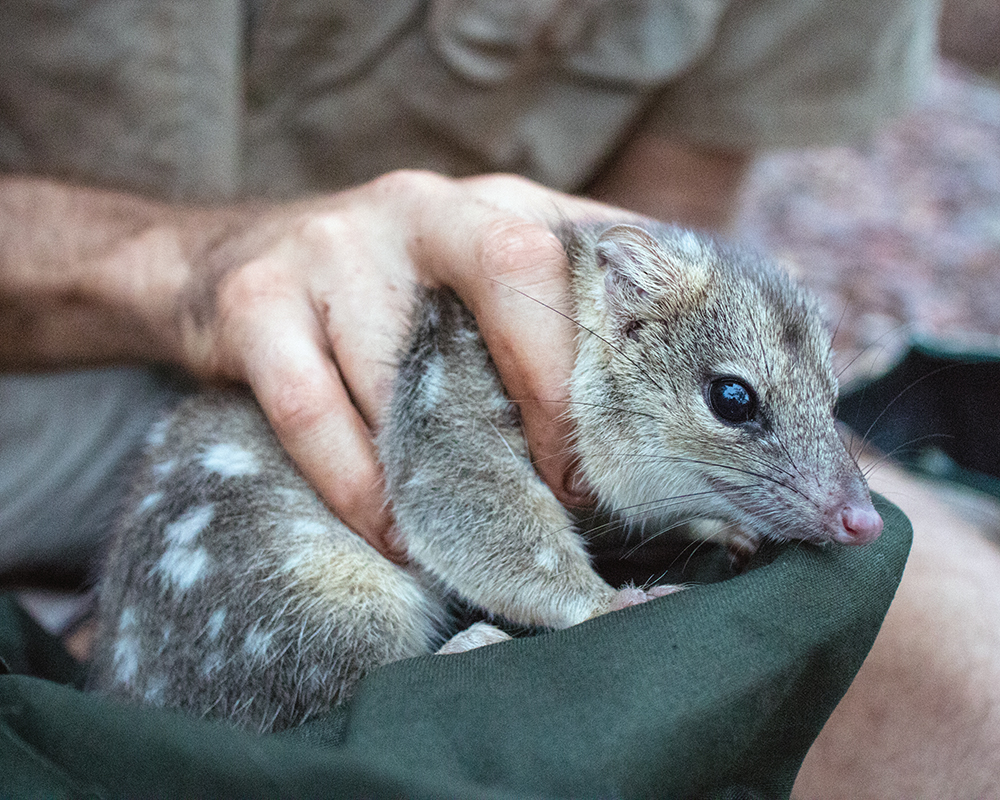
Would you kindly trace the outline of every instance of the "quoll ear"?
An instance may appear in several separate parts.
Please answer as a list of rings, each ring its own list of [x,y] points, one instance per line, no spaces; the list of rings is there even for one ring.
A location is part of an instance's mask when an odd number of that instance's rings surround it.
[[[708,278],[704,265],[685,255],[682,241],[678,239],[676,247],[668,247],[647,231],[634,225],[620,224],[609,228],[601,234],[595,246],[595,257],[599,267],[605,270],[605,286],[609,299],[619,307],[632,307],[643,304],[650,297],[662,302],[679,302],[704,288]],[[689,235],[678,231],[678,237]]]

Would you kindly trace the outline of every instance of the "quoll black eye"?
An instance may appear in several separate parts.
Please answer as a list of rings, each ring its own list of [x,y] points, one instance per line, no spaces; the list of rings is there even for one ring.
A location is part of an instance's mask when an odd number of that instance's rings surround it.
[[[709,389],[709,400],[711,408],[716,415],[725,422],[733,424],[745,423],[753,418],[757,409],[757,399],[752,389],[742,382],[733,378],[719,378],[711,382]]]

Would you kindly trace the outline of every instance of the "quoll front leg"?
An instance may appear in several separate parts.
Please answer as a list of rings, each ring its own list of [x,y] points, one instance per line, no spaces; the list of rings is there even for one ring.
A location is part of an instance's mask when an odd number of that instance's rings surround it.
[[[471,315],[450,293],[431,293],[417,322],[409,355],[401,366],[388,423],[379,442],[397,523],[413,560],[432,576],[470,602],[516,623],[562,628],[657,595],[634,589],[617,592],[598,576],[568,514],[534,470],[527,451],[516,405],[507,399]]]
[[[469,651],[484,646],[510,640],[511,636],[494,625],[484,622],[478,622],[467,628],[457,633],[441,646],[436,654],[441,655],[456,654]]]
[[[731,567],[736,572],[745,572],[760,547],[760,540],[737,524],[710,519],[692,521],[689,525],[690,532],[696,538],[716,542],[723,545],[726,549]]]
[[[481,621],[457,633],[438,649],[436,654],[441,655],[456,654],[469,651],[477,648],[510,640],[511,636],[496,626],[486,622]],[[681,587],[670,585],[661,585],[645,589],[629,586],[614,592],[607,612],[619,610],[679,591]]]
[[[655,598],[666,596],[680,591],[683,587],[675,585],[658,585],[644,589],[632,586],[626,586],[616,592],[608,611],[616,611],[627,607],[644,603]]]

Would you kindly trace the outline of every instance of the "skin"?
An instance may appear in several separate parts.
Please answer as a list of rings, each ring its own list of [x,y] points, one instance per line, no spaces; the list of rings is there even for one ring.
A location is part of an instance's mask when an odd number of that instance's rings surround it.
[[[678,223],[686,227],[717,232],[727,232],[732,224],[738,192],[752,159],[752,154],[745,151],[708,148],[663,138],[650,133],[639,132],[626,143],[607,167],[594,181],[587,191],[589,195],[604,202],[625,207],[654,218]]]

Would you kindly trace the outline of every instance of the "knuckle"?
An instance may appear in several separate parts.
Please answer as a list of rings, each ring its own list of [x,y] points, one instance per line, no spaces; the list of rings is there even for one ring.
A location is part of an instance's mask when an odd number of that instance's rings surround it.
[[[543,265],[551,263],[562,251],[559,240],[551,230],[534,222],[510,217],[503,217],[487,223],[480,240],[478,260],[485,275],[492,278],[509,277],[526,274],[541,275]]]
[[[411,198],[439,192],[444,188],[451,185],[451,180],[439,174],[427,170],[411,169],[401,169],[388,172],[370,181],[365,187],[376,196],[387,195],[393,198]]]
[[[538,190],[539,184],[523,176],[513,173],[494,173],[490,174],[473,176],[463,179],[467,186],[481,192],[486,196],[493,193],[522,195],[526,193],[533,193]]]
[[[357,235],[357,226],[350,216],[336,209],[320,208],[301,212],[291,232],[293,239],[319,251],[334,252],[348,242],[352,241]]]
[[[312,431],[321,425],[326,414],[326,381],[319,376],[306,372],[285,375],[277,384],[277,388],[265,396],[259,396],[273,427],[280,438],[291,437],[299,437],[305,432]]]

